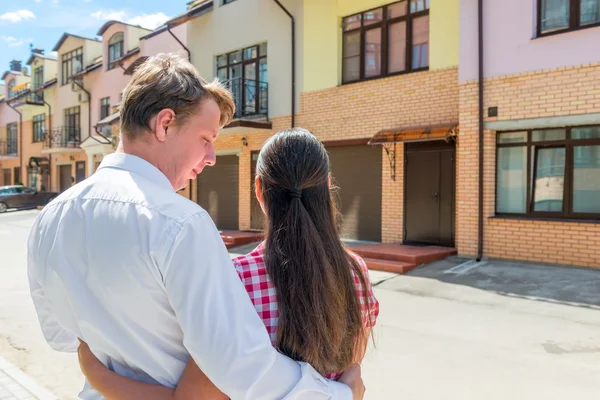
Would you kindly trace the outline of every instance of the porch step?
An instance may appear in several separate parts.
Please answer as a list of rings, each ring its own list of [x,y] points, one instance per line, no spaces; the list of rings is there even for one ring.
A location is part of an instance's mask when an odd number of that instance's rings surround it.
[[[411,264],[418,265],[430,263],[436,261],[442,260],[457,253],[456,249],[452,248],[436,246],[413,246],[397,244],[370,244],[366,245],[357,245],[350,248],[364,258],[368,258],[380,260],[394,261]]]
[[[228,249],[263,240],[263,234],[260,232],[229,231],[220,231],[220,234],[223,241]]]
[[[373,270],[395,273],[400,274],[404,274],[414,269],[419,265],[416,264],[397,261],[368,258],[363,258],[367,265],[368,269]]]

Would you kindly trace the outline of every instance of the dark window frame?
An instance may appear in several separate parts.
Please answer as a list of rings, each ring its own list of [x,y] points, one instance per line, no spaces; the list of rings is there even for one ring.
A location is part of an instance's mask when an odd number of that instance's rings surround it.
[[[64,108],[64,119],[63,123],[64,127],[80,131],[81,127],[81,119],[80,106],[72,106],[74,107]],[[75,124],[71,124],[72,121],[75,121]]]
[[[256,44],[215,56],[217,77],[219,77],[219,73],[222,69],[226,71],[226,81],[229,82],[234,79],[240,79],[240,86],[242,95],[242,99],[235,99],[236,105],[241,104],[243,109],[236,111],[236,115],[245,116],[268,114],[269,105],[268,104],[268,92],[267,94],[265,107],[261,107],[260,99],[261,101],[260,91],[269,87],[261,84],[268,84],[268,48],[267,42]],[[255,99],[254,113],[244,113],[245,109],[245,95],[246,81],[254,81],[256,90]],[[245,78],[245,66],[255,64],[256,77],[254,80]],[[267,82],[260,81],[260,66],[262,60],[266,60],[267,70]],[[239,65],[241,68],[241,76],[234,78],[230,77],[230,69]],[[256,57],[245,59],[244,54],[246,50],[250,50],[256,48]],[[241,52],[240,61],[234,62],[230,62],[230,55]],[[218,59],[224,56],[226,59],[226,64],[219,66]],[[260,49],[264,46],[265,50],[264,55]]]
[[[83,69],[83,47],[80,47],[69,52],[62,54],[61,59],[61,87],[71,82],[75,74],[79,72]],[[81,68],[79,71],[74,71],[73,65],[75,60],[80,62]]]
[[[109,39],[108,44],[108,61],[107,70],[113,70],[116,66],[114,62],[124,56],[124,32],[117,32]],[[113,49],[119,45],[119,52],[118,56],[112,57]],[[118,35],[122,35],[121,36],[120,40],[113,42],[114,38]]]
[[[494,208],[496,217],[512,217],[528,219],[550,220],[600,220],[600,213],[582,213],[573,211],[574,179],[575,164],[573,155],[575,147],[586,146],[600,146],[600,138],[584,139],[572,139],[571,133],[573,129],[588,128],[600,128],[600,125],[585,125],[581,126],[575,126],[548,128],[522,129],[503,131],[498,131],[496,137],[495,187]],[[498,171],[499,149],[513,147],[526,148],[526,204],[524,213],[498,212]],[[565,170],[563,188],[563,208],[562,212],[540,211],[534,211],[535,180],[537,172],[536,163],[538,150],[552,148],[565,148]],[[566,139],[542,141],[533,141],[531,132],[543,130],[557,130],[565,129]],[[514,132],[527,132],[527,138],[525,142],[511,143],[498,143],[500,135]]]
[[[343,85],[388,77],[401,75],[429,70],[429,61],[428,66],[412,69],[412,57],[413,21],[417,18],[430,15],[430,8],[412,13],[410,11],[410,0],[402,0],[343,17],[342,20],[342,66],[341,81]],[[389,31],[389,27],[397,23],[406,22],[405,67],[404,71],[388,73],[389,63],[389,50],[388,45]],[[365,33],[370,30],[381,28],[381,71],[380,75],[369,77],[365,77]],[[356,32],[360,32],[360,66],[359,79],[347,81],[344,81],[344,62],[346,50],[344,44],[344,40],[345,36]],[[406,1],[406,14],[402,16],[391,18],[387,18],[388,12],[388,8]],[[381,22],[364,25],[364,14],[382,8],[382,20]],[[350,30],[344,31],[343,23],[345,19],[353,17],[361,14],[360,22],[361,26]],[[429,45],[429,56],[431,48]]]
[[[7,87],[7,98],[10,99],[14,97],[14,93],[13,89],[16,85],[16,78],[14,78],[8,82]]]
[[[545,0],[537,0],[537,5],[536,16],[537,20],[536,37],[542,37],[569,32],[596,27],[600,27],[600,20],[599,22],[582,26],[580,21],[581,11],[581,0],[569,0],[569,26],[563,29],[546,32],[542,32],[542,2]]]
[[[6,154],[11,156],[20,154],[18,153],[19,146],[19,127],[18,123],[14,122],[15,123],[10,123],[5,126],[7,126],[6,131],[6,139],[7,145]],[[9,151],[13,149],[15,151]]]
[[[231,3],[235,1],[236,0],[223,0],[222,5],[226,5]]]
[[[110,97],[105,97],[100,100],[100,120],[104,119],[110,115]]]
[[[33,72],[32,83],[32,90],[36,90],[41,88],[44,84],[44,68],[45,67],[42,66],[35,68]]]
[[[32,143],[44,142],[45,138],[45,114],[40,114],[33,116],[32,121],[33,121],[32,134]]]

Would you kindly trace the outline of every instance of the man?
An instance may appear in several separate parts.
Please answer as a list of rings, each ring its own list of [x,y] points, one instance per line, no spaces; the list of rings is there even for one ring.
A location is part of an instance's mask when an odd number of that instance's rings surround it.
[[[116,153],[106,156],[94,175],[66,191],[43,210],[34,223],[28,245],[28,267],[31,292],[43,332],[50,345],[58,351],[76,352],[79,337],[86,341],[96,356],[107,366],[119,374],[142,381],[175,387],[190,355],[219,389],[234,399],[362,399],[365,390],[359,372],[354,371],[342,379],[349,385],[325,380],[309,365],[292,361],[275,350],[238,277],[214,223],[202,208],[175,192],[216,161],[214,146],[221,126],[228,124],[235,112],[231,94],[218,83],[205,83],[190,63],[174,55],[158,55],[147,60],[135,73],[124,91],[120,114],[122,133],[121,143]],[[79,396],[84,399],[100,399],[100,395],[87,385]]]

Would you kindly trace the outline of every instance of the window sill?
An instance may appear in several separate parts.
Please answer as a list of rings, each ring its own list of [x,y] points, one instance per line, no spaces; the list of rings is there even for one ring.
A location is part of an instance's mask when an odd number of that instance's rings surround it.
[[[533,40],[542,39],[546,37],[549,37],[557,35],[570,33],[579,31],[587,29],[597,28],[600,27],[600,23],[594,23],[596,24],[592,24],[584,26],[559,30],[546,33],[539,33],[531,39]]]
[[[570,223],[579,223],[596,224],[600,224],[600,219],[596,220],[592,219],[584,219],[562,218],[538,217],[529,216],[513,215],[495,215],[487,218],[493,220],[515,220],[534,221],[547,222]]]
[[[358,80],[350,81],[341,83],[340,86],[344,86],[356,84],[371,81],[388,78],[391,78],[404,75],[407,75],[420,72],[429,71],[429,67],[424,67],[417,69],[390,74],[371,77]]]

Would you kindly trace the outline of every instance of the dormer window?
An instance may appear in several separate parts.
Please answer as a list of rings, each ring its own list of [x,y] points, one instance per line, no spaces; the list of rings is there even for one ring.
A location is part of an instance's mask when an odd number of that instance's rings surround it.
[[[115,66],[114,62],[122,57],[123,55],[124,34],[122,32],[118,32],[111,37],[109,41],[108,54],[108,70],[112,70]]]
[[[14,93],[13,89],[16,85],[16,79],[12,79],[8,84],[7,86],[8,90],[8,97],[9,99],[13,97],[14,97],[15,93]]]

